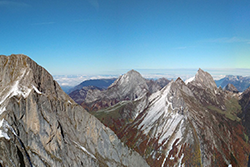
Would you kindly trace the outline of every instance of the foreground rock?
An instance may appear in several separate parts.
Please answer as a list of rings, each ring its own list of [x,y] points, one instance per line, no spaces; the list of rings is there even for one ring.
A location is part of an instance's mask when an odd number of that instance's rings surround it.
[[[0,56],[0,144],[0,166],[148,166],[144,159],[137,153],[127,148],[110,129],[106,127],[65,94],[47,71],[38,65],[28,57],[23,55],[12,55],[8,57],[4,56]]]

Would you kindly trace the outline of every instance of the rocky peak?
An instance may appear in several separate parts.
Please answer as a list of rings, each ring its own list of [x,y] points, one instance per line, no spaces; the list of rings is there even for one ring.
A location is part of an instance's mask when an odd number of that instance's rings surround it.
[[[194,80],[189,83],[194,84],[197,86],[204,88],[208,88],[212,90],[217,89],[217,86],[214,80],[213,81],[213,77],[207,72],[206,72],[199,68],[199,69],[195,76]]]
[[[225,90],[235,93],[236,93],[240,92],[238,90],[233,84],[229,83],[225,88]]]
[[[192,96],[193,96],[193,95],[192,91],[188,88],[184,81],[179,77],[178,77],[175,82],[178,86],[180,90],[181,90],[187,94],[187,95]]]
[[[111,97],[114,98],[121,100],[127,99],[132,100],[142,96],[146,93],[147,93],[149,89],[145,79],[141,76],[141,74],[134,70],[132,70],[121,76],[105,91],[103,91]]]
[[[179,77],[178,77],[175,82],[181,85],[185,84],[183,80]]]
[[[112,84],[111,84],[109,88],[116,86],[124,85],[125,87],[125,85],[134,84],[132,85],[139,83],[145,83],[145,79],[142,77],[140,73],[134,70],[131,70],[129,71],[125,74],[121,76]]]

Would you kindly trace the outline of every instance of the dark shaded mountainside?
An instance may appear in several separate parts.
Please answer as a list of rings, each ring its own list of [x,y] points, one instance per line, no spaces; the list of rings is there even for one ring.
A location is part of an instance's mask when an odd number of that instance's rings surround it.
[[[65,94],[57,83],[48,72],[25,55],[13,55],[9,56],[0,56],[0,166],[85,166],[89,167],[94,166],[148,166],[146,162],[137,152],[133,151],[123,144],[111,130],[73,101],[69,96]]]
[[[250,91],[246,91],[242,95],[236,91],[232,85],[225,90],[217,87],[215,82],[210,74],[199,69],[194,78],[185,83],[179,78],[175,81],[172,81],[161,89],[151,91],[139,73],[132,70],[118,78],[107,90],[89,91],[83,105],[87,110],[115,132],[121,140],[144,157],[150,166],[158,167],[163,166],[236,166],[240,167],[247,166],[250,149],[249,141],[250,103]]]
[[[81,104],[85,99],[89,90],[96,90],[94,89],[100,90],[104,90],[108,88],[116,79],[117,78],[113,78],[109,79],[96,79],[83,81],[83,82],[69,90],[68,93],[69,95],[76,103]]]

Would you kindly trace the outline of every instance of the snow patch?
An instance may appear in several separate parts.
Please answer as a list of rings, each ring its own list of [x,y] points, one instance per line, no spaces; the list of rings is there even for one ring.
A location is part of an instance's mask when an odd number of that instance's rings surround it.
[[[184,167],[186,165],[181,163],[183,158],[184,158],[184,154],[182,154],[179,160],[179,163],[178,167]]]
[[[3,118],[0,122],[0,138],[4,138],[3,137],[8,140],[10,140],[10,138],[7,133],[8,131],[9,126],[7,122],[7,120],[6,122]]]
[[[165,161],[166,163],[167,156],[166,154],[166,157],[165,157],[163,162],[161,166],[162,167],[164,167]]]
[[[41,92],[33,85],[32,84],[34,91],[35,89],[36,93],[41,94],[43,93]]]
[[[1,107],[0,110],[0,116],[5,110],[6,112],[6,107],[4,106],[5,107]]]
[[[148,110],[148,112],[146,116],[138,127],[138,128],[142,128],[142,130],[145,130],[145,128],[149,129],[147,128],[154,126],[155,121],[157,121],[164,113],[168,111],[169,103],[166,106],[166,100],[168,93],[169,93],[171,84],[170,84],[166,87],[164,88],[166,89],[162,91],[164,92],[159,91],[155,93],[151,96],[149,98],[150,101],[153,100],[152,102],[153,104]],[[144,132],[147,133],[148,133],[148,131]]]
[[[78,142],[72,141],[85,152],[93,158],[96,159],[96,157],[92,154],[84,147],[77,143]]]
[[[190,78],[186,80],[185,81],[186,86],[189,82],[191,82],[195,80],[195,76]]]
[[[174,160],[175,158],[175,156],[174,158],[171,154],[170,160]]]
[[[31,91],[32,90],[25,86],[23,86],[19,84],[21,79],[23,78],[26,71],[27,70],[23,70],[22,74],[17,79],[12,86],[8,86],[3,90],[2,91],[0,96],[3,97],[0,102],[1,105],[7,98],[12,98],[10,97],[22,95],[25,98],[27,98]],[[9,92],[8,90],[6,94],[5,91],[9,89]]]

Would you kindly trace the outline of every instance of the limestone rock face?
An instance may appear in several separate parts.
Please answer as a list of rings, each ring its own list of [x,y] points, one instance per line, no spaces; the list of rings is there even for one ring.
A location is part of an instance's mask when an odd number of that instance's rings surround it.
[[[0,166],[91,166],[148,166],[145,160],[137,153],[131,150],[120,141],[112,131],[74,102],[69,96],[65,94],[57,83],[48,72],[25,55],[13,55],[9,56],[0,56]]]
[[[208,88],[212,90],[217,89],[217,86],[215,82],[210,74],[206,72],[201,69],[200,68],[195,76],[194,80],[191,82],[189,82],[199,87],[206,88]]]

